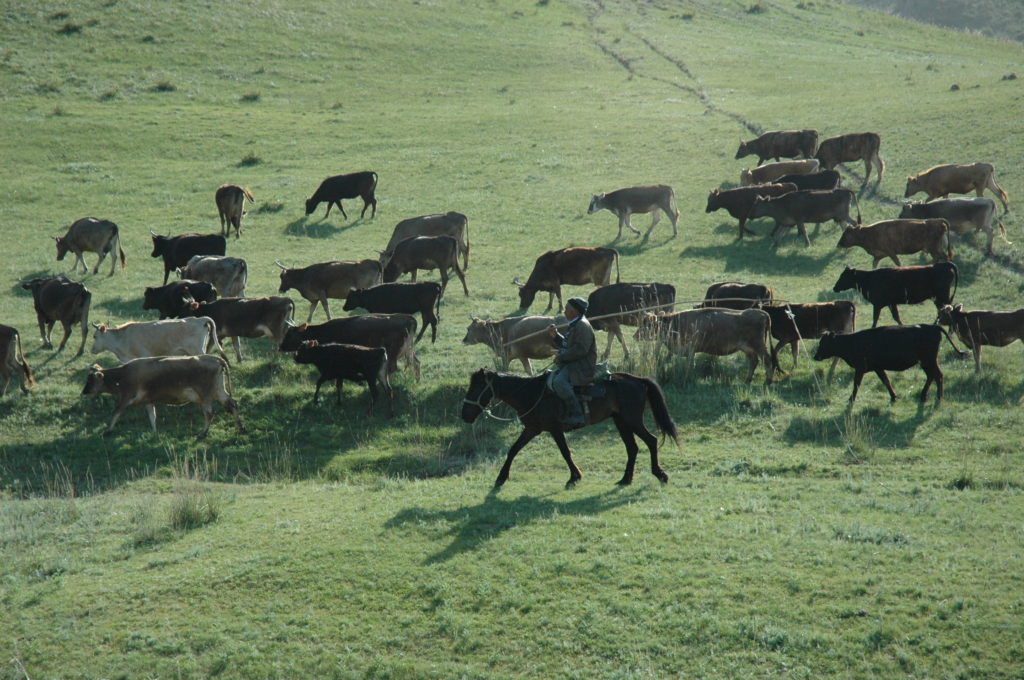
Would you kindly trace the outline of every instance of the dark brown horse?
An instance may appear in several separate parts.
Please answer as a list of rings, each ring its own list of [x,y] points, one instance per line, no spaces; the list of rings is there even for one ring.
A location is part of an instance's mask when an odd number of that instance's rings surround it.
[[[560,419],[561,404],[557,397],[545,389],[546,376],[530,377],[514,376],[481,369],[473,374],[463,403],[462,418],[467,422],[473,423],[494,398],[503,401],[516,411],[524,430],[508,452],[506,460],[495,482],[495,487],[500,487],[507,481],[513,459],[526,444],[542,432],[550,432],[570,470],[570,477],[566,485],[568,489],[583,477],[573,460]],[[616,372],[605,385],[605,394],[590,401],[588,424],[595,424],[612,417],[626,448],[628,458],[624,474],[617,484],[626,486],[632,482],[638,446],[633,435],[639,436],[650,450],[652,473],[664,484],[669,478],[658,462],[658,440],[644,425],[645,402],[649,402],[658,429],[678,443],[678,431],[668,411],[663,391],[654,380]]]

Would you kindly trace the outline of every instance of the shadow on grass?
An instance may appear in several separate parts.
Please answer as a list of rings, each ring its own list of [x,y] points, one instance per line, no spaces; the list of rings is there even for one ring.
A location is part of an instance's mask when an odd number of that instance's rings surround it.
[[[641,492],[637,490],[612,490],[583,498],[562,502],[548,497],[522,496],[512,500],[501,499],[493,489],[478,505],[450,510],[438,510],[422,508],[405,508],[384,524],[388,528],[428,525],[441,521],[452,526],[446,533],[453,538],[447,547],[425,558],[423,565],[438,564],[465,553],[473,552],[502,535],[505,531],[557,516],[593,516],[635,502]]]
[[[628,231],[624,232],[623,237],[613,239],[604,244],[603,247],[616,249],[621,256],[633,256],[668,245],[678,237],[673,237],[669,231],[663,238],[659,238],[658,233],[662,226],[660,222],[649,239],[645,240],[642,235],[636,235]],[[667,224],[667,230],[671,229],[671,225]],[[683,226],[680,225],[680,232]]]
[[[145,311],[142,309],[143,301],[142,297],[127,298],[125,297],[111,297],[103,296],[102,300],[92,305],[93,309],[99,312],[106,312],[122,318],[137,319],[144,314],[148,315],[153,313],[153,310]],[[91,320],[98,323],[107,321],[102,318],[102,313],[94,312],[90,314]]]
[[[783,438],[790,443],[813,443],[825,446],[842,447],[856,446],[870,448],[906,448],[911,445],[918,428],[937,412],[930,398],[927,404],[918,403],[915,414],[903,420],[897,420],[892,409],[888,407],[869,407],[857,410],[856,406],[841,415],[822,415],[818,417],[795,416],[783,434]]]
[[[773,248],[770,239],[758,240],[748,237],[741,241],[733,240],[727,244],[701,247],[691,246],[685,248],[679,253],[679,258],[704,257],[723,263],[722,272],[741,271],[753,271],[768,275],[790,275],[797,273],[808,275],[819,275],[826,270],[834,260],[841,256],[839,252],[834,250],[818,255],[809,254],[801,243],[798,249],[791,249],[784,245],[779,249]],[[731,225],[731,229],[735,232],[735,225]]]
[[[364,222],[362,218],[356,219],[347,224],[336,225],[332,222],[327,222],[328,217],[317,220],[312,220],[307,215],[287,224],[284,229],[285,234],[293,236],[300,236],[312,238],[329,238],[348,230]]]

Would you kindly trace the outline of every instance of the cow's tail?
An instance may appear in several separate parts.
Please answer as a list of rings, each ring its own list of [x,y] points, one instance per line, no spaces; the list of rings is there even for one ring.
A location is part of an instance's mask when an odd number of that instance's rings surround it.
[[[767,384],[771,385],[771,379],[777,369],[774,361],[772,349],[772,328],[771,317],[764,311],[766,319],[763,335],[764,346],[768,349],[768,354],[766,370],[767,374]]]
[[[952,265],[954,274],[954,288],[949,300],[948,304],[952,304],[956,294],[958,288],[959,276],[958,268],[951,262],[950,264]]]
[[[614,254],[614,258],[616,270],[616,282],[617,284],[621,282],[619,266],[619,254],[617,250],[613,249]]]
[[[1001,220],[997,220],[997,222],[999,229],[1001,240],[1008,245],[1012,245],[1012,242],[1009,242],[1006,235],[1006,230],[1004,225]]]
[[[243,193],[245,198],[247,198],[250,202],[254,204],[255,202],[254,196],[250,189],[246,187],[241,187]]]
[[[950,236],[949,230],[949,226],[948,222],[944,220],[943,222],[944,226],[944,230],[943,234],[946,242],[947,259],[952,262],[954,254],[952,244],[952,240]]]
[[[237,290],[238,297],[243,297],[247,281],[247,263],[242,259],[242,264],[234,280],[235,286],[231,287]]]
[[[16,353],[15,358],[19,363],[27,384],[31,386],[35,384],[35,379],[31,369],[24,355],[21,344],[20,333],[15,333]]]
[[[120,267],[123,272],[126,268],[126,256],[120,242],[119,234],[115,231],[115,239],[117,246],[117,251],[120,261]]]
[[[463,269],[464,271],[468,270],[469,255],[470,249],[470,240],[468,226],[468,218],[464,223],[465,248],[464,257],[464,264]]]
[[[208,335],[208,349],[212,348],[230,365],[228,358],[221,345],[218,339],[216,329],[216,324],[212,319],[208,318],[208,323],[206,324]]]
[[[970,357],[969,353],[960,349],[956,346],[955,342],[948,331],[944,328],[936,324],[936,327],[943,333],[955,352],[962,358]]]
[[[859,199],[856,192],[851,191],[854,201],[856,205],[857,213],[857,224],[859,227],[862,223],[862,217],[861,212],[859,206]]]
[[[637,378],[643,382],[646,390],[647,400],[656,424],[663,435],[668,435],[678,445],[678,429],[669,412],[665,396],[659,385],[652,378]]]

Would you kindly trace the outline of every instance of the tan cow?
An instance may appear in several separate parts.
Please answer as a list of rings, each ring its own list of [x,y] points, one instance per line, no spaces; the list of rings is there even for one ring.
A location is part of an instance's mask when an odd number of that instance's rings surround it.
[[[0,388],[0,397],[4,397],[14,374],[18,376],[20,389],[26,395],[29,391],[29,387],[35,383],[31,369],[24,357],[20,341],[20,335],[15,328],[0,324],[0,376],[4,380]]]
[[[381,283],[382,269],[380,261],[372,259],[366,259],[359,261],[337,261],[317,263],[303,268],[288,268],[279,262],[275,263],[281,268],[279,292],[283,294],[294,287],[303,298],[311,303],[307,323],[311,323],[313,315],[318,304],[323,305],[328,321],[331,317],[327,298],[345,299],[351,290],[369,288]]]
[[[244,296],[247,279],[247,264],[244,259],[227,256],[203,255],[196,255],[189,260],[185,267],[180,267],[177,271],[180,278],[207,282],[212,284],[220,297],[240,297]]]
[[[770,183],[784,176],[792,174],[798,175],[814,173],[819,170],[819,160],[813,159],[807,159],[770,163],[751,169],[742,169],[740,176],[740,183],[741,187]]]
[[[888,256],[898,266],[902,266],[898,255],[926,252],[937,262],[953,260],[953,252],[949,237],[949,225],[944,218],[923,219],[925,220],[907,219],[884,220],[865,226],[845,227],[838,244],[837,248],[848,248],[859,246],[874,257],[872,267],[877,267],[880,261]]]
[[[588,214],[593,214],[601,210],[607,209],[619,218],[617,240],[622,237],[622,227],[626,226],[638,236],[641,232],[631,225],[631,214],[653,213],[651,224],[642,239],[646,241],[661,217],[661,212],[665,213],[672,222],[673,230],[672,238],[677,237],[679,212],[675,204],[675,195],[672,187],[665,185],[653,185],[622,188],[611,192],[593,195],[588,210]]]
[[[468,262],[470,245],[468,231],[468,218],[463,214],[458,212],[450,211],[446,213],[427,215],[405,219],[399,222],[395,227],[384,252],[392,252],[399,243],[409,238],[417,236],[451,236],[456,239],[463,262],[462,271],[468,270]]]
[[[764,362],[766,369],[766,386],[771,384],[774,371],[770,348],[771,323],[769,315],[760,309],[734,310],[719,308],[701,308],[666,314],[646,314],[634,338],[649,341],[660,340],[675,353],[685,355],[691,360],[696,352],[722,356],[742,352],[748,358],[749,368],[746,383],[751,381],[759,360]]]
[[[97,365],[91,367],[82,395],[92,397],[105,393],[113,395],[118,401],[111,421],[103,434],[109,435],[122,413],[131,406],[140,405],[147,409],[152,429],[156,430],[156,403],[174,404],[195,403],[202,409],[206,425],[198,437],[203,438],[208,432],[213,415],[213,401],[219,402],[234,416],[239,430],[246,431],[238,415],[238,408],[230,392],[227,362],[211,354],[193,357],[155,357],[135,359],[117,367],[105,369]]]
[[[528,374],[533,375],[531,359],[547,359],[554,356],[556,349],[547,333],[534,334],[547,328],[552,324],[564,326],[568,323],[564,316],[555,316],[530,315],[490,321],[472,317],[463,341],[463,345],[484,344],[494,351],[501,363],[501,370],[508,370],[509,363],[513,360],[519,360]]]
[[[99,258],[93,270],[94,275],[108,253],[111,258],[111,268],[108,276],[113,276],[116,266],[117,256],[119,256],[122,270],[126,267],[125,254],[120,244],[118,226],[111,221],[88,217],[74,222],[63,237],[55,237],[57,250],[57,260],[61,262],[69,251],[75,255],[72,272],[76,272],[80,263],[84,274],[89,271],[83,257],[83,252],[94,252],[99,254]]]
[[[877,169],[877,178],[876,183],[880,182],[884,173],[885,165],[879,154],[880,144],[880,136],[873,132],[863,132],[861,133],[852,133],[826,139],[820,143],[815,157],[820,161],[823,169],[832,170],[841,163],[859,160],[863,160],[865,165],[865,176],[863,182],[865,186],[870,177],[872,166]]]
[[[976,366],[976,372],[981,372],[980,359],[982,345],[1001,347],[1007,346],[1017,340],[1024,340],[1024,308],[1013,311],[978,311],[964,312],[962,303],[955,306],[945,305],[939,310],[937,322],[942,325],[951,327],[964,344],[972,350]]]
[[[90,351],[95,355],[108,350],[123,362],[137,358],[159,356],[189,356],[206,354],[208,350],[214,350],[227,361],[226,356],[218,340],[215,322],[208,316],[145,322],[131,322],[111,327],[104,324],[94,324],[94,343]]]
[[[230,184],[219,186],[215,194],[215,201],[218,209],[221,225],[221,236],[229,236],[232,226],[234,227],[236,239],[240,237],[240,226],[242,217],[246,214],[244,210],[244,202],[247,198],[251,203],[255,203],[254,196],[248,188]]]
[[[519,285],[520,309],[525,311],[532,304],[538,292],[549,292],[549,301],[545,313],[552,308],[554,295],[558,300],[560,310],[563,306],[561,291],[561,284],[581,285],[592,284],[596,286],[609,285],[613,264],[616,272],[616,281],[619,282],[618,262],[619,254],[615,249],[599,247],[572,247],[548,251],[538,257],[526,283],[521,285],[517,279],[512,283]]]
[[[930,199],[945,198],[951,193],[966,194],[974,190],[979,198],[986,188],[993,192],[1000,200],[1004,208],[1004,215],[1008,210],[1008,194],[994,181],[994,164],[979,162],[970,164],[951,164],[935,166],[914,176],[908,176],[905,197],[908,198],[919,192],[925,192]]]

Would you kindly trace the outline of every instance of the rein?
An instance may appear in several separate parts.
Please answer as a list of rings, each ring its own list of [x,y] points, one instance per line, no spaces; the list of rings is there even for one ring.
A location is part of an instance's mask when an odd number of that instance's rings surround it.
[[[482,405],[481,400],[486,390],[490,388],[491,394],[491,398],[500,399],[493,385],[493,378],[485,374],[485,386],[476,400],[471,400],[465,397],[462,402],[466,405],[475,406],[480,409],[482,413],[490,418],[503,422],[512,422],[514,418],[504,418],[497,416],[492,413],[491,407]],[[531,407],[521,414],[516,414],[521,423],[522,418],[534,411],[543,399],[545,395],[546,387],[542,387],[540,394],[537,400]]]

